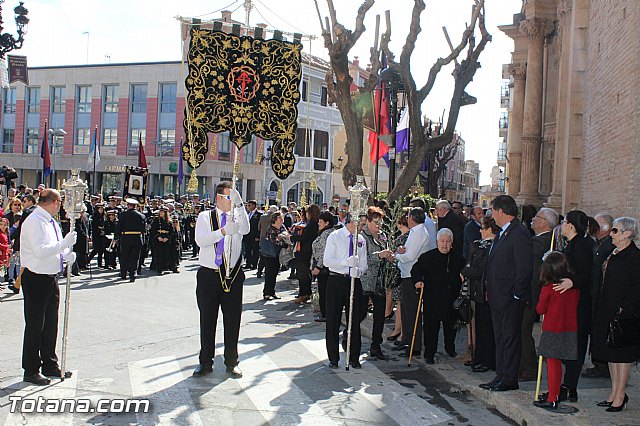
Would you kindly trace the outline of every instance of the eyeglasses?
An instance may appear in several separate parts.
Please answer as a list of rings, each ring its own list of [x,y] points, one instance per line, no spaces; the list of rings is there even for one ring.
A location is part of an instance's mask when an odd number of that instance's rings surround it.
[[[613,234],[617,234],[619,232],[624,232],[625,230],[613,227],[611,230],[612,235]]]
[[[376,226],[379,227],[383,226],[382,225],[382,221],[378,220],[371,220],[370,222]]]
[[[231,196],[230,195],[218,194],[217,194],[219,197],[224,199],[229,200],[231,199]]]

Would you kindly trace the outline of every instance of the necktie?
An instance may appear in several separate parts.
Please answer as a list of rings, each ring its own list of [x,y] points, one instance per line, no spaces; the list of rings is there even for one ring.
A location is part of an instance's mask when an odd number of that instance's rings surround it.
[[[53,226],[57,241],[60,241],[59,235],[57,229],[54,219],[53,218],[49,221],[52,225]],[[63,255],[61,254],[59,254],[60,260],[60,269],[62,272],[63,268]]]
[[[225,237],[223,237],[218,243],[216,246],[216,257],[215,262],[216,266],[221,266],[223,262],[224,248],[224,243]],[[227,215],[224,211],[221,216],[220,227],[221,228],[222,228],[226,225]]]
[[[353,256],[354,252],[354,247],[353,234],[350,234],[349,237],[349,257]],[[350,266],[349,269],[349,273],[350,275],[351,268]]]

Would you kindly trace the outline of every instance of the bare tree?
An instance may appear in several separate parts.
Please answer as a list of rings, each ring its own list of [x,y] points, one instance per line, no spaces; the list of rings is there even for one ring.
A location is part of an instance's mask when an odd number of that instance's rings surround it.
[[[478,58],[491,38],[485,27],[485,15],[484,0],[475,0],[470,22],[463,33],[459,44],[451,49],[451,53],[447,57],[438,59],[432,66],[429,72],[427,81],[422,87],[418,88],[411,72],[411,58],[415,50],[415,44],[421,31],[420,17],[425,8],[424,0],[414,0],[414,4],[408,33],[398,61],[389,47],[391,36],[390,15],[386,13],[386,30],[382,36],[378,48],[378,29],[376,25],[375,45],[371,50],[371,77],[362,91],[372,91],[377,83],[377,76],[380,70],[380,52],[384,51],[388,60],[388,66],[398,72],[404,85],[410,119],[409,127],[413,138],[413,150],[409,159],[389,196],[392,202],[407,193],[421,169],[422,162],[430,152],[438,151],[452,142],[456,123],[462,106],[476,103],[476,99],[464,92],[480,65]],[[338,22],[333,0],[327,0],[330,17],[323,24],[318,5],[315,1],[325,46],[329,52],[332,71],[327,76],[329,90],[341,113],[347,137],[346,152],[348,157],[347,164],[343,169],[343,182],[347,185],[354,184],[356,174],[362,174],[363,138],[363,128],[359,117],[356,113],[350,91],[351,80],[348,67],[348,53],[365,30],[364,21],[367,12],[374,5],[374,0],[364,0],[357,13],[355,31],[350,31]],[[455,61],[455,67],[453,73],[454,85],[444,130],[441,134],[431,137],[425,135],[422,129],[421,107],[433,88],[440,69]],[[482,39],[476,44],[475,34],[477,25]],[[466,48],[466,57],[458,63],[458,58]]]

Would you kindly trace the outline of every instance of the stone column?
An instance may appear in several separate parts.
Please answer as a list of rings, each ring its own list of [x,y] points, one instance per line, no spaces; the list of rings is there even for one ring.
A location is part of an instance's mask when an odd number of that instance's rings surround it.
[[[514,80],[513,87],[513,104],[510,117],[509,130],[509,136],[507,146],[507,157],[508,159],[506,177],[508,178],[507,193],[513,197],[517,197],[520,191],[521,179],[522,139],[524,105],[525,99],[525,86],[526,64],[522,63],[509,64],[508,71]]]
[[[527,36],[529,43],[527,59],[527,72],[525,88],[525,99],[523,125],[522,151],[521,187],[517,200],[518,204],[532,204],[539,206],[541,202],[538,191],[542,118],[543,80],[543,41],[553,28],[553,22],[538,17],[534,17],[520,22],[520,31]]]

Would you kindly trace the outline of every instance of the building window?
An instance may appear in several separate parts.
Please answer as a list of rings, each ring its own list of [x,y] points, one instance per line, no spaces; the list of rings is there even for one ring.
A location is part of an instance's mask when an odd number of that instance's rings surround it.
[[[160,85],[160,112],[165,113],[176,113],[176,97],[177,83],[164,83]]]
[[[308,91],[308,84],[306,80],[303,80],[302,82],[301,95],[302,101],[307,101]]]
[[[118,113],[118,85],[105,85],[104,88],[104,112],[109,113]]]
[[[77,113],[91,113],[91,86],[78,86],[77,97]]]
[[[231,157],[230,154],[231,149],[231,145],[228,131],[223,133],[218,134],[218,156],[219,160],[224,161],[229,161]]]
[[[2,153],[13,153],[14,143],[14,129],[4,129],[3,131],[2,148]]]
[[[139,150],[138,146],[141,139],[143,148],[146,146],[146,129],[131,129],[131,132],[129,148],[129,155],[137,155]]]
[[[40,87],[27,87],[27,113],[40,113]]]
[[[244,162],[247,164],[252,164],[255,162],[256,152],[256,147],[257,143],[255,135],[253,135],[250,144],[246,145],[243,149],[244,153]]]
[[[117,144],[117,129],[104,129],[103,136],[102,145],[107,146],[116,146]]]
[[[5,88],[3,92],[4,106],[4,110],[3,108],[4,113],[15,114],[16,110],[16,88]]]
[[[51,96],[52,104],[52,113],[65,113],[65,87],[52,87],[52,92]]]
[[[309,157],[311,153],[311,146],[310,135],[311,134],[307,135],[307,128],[297,128],[297,138],[295,144],[295,154],[300,157]]]
[[[39,152],[38,148],[40,140],[39,139],[39,128],[27,128],[27,133],[25,149],[25,153],[30,154],[36,154]]]
[[[313,153],[314,159],[314,169],[321,171],[326,171],[328,165],[329,151],[329,136],[327,132],[318,130],[315,130],[314,133]]]
[[[131,91],[131,111],[135,113],[146,113],[147,95],[147,84],[133,84]]]
[[[90,129],[83,129],[79,128],[77,131],[76,145],[79,146],[89,146],[90,144]]]
[[[327,87],[323,86],[321,88],[321,98],[320,102],[322,106],[327,106],[327,104],[328,92]]]
[[[175,145],[175,129],[160,129],[160,140],[158,144],[160,149],[160,156],[173,156],[174,149]]]

